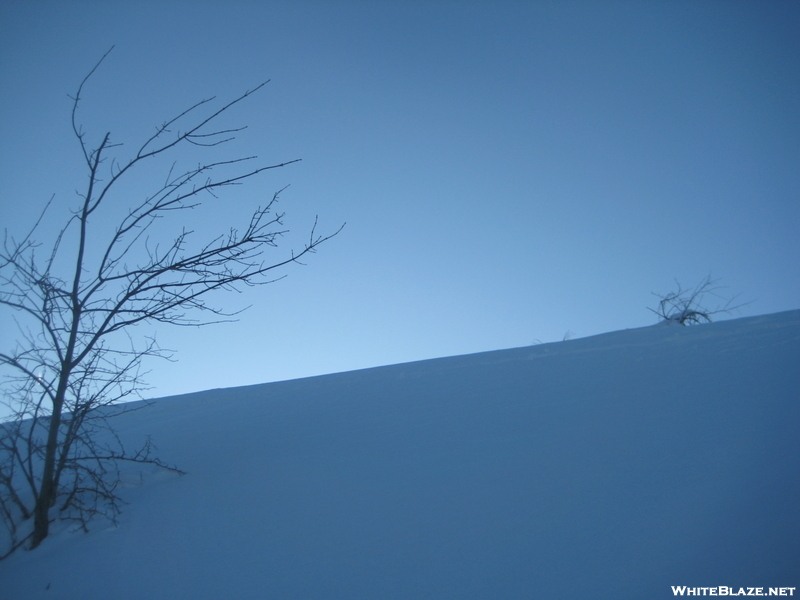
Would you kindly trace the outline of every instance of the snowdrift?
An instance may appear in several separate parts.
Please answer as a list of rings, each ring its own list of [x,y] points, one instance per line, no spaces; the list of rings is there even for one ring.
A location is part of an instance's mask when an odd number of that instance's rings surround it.
[[[36,550],[19,552],[0,563],[0,599],[26,599],[388,599],[673,598],[671,586],[800,587],[800,310],[691,327],[656,326],[555,343],[160,399],[150,408],[120,416],[116,424],[126,440],[139,441],[151,434],[161,457],[187,471],[185,476],[139,469],[126,473],[124,496],[128,503],[117,526],[97,521],[89,535],[61,530]]]

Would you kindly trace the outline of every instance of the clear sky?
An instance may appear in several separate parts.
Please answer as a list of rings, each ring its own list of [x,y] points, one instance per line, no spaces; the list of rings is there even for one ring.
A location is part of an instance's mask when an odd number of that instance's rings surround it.
[[[427,358],[527,345],[652,324],[653,292],[669,292],[675,278],[690,286],[710,273],[748,304],[733,317],[800,308],[800,2],[686,2],[201,2],[54,2],[4,0],[0,5],[0,165],[0,226],[22,232],[53,193],[60,211],[72,207],[86,178],[69,124],[70,95],[107,48],[117,46],[85,89],[80,121],[95,140],[107,132],[133,149],[161,122],[208,95],[227,100],[269,78],[270,84],[237,108],[226,123],[249,126],[228,149],[232,157],[256,154],[266,163],[302,158],[302,162],[268,174],[205,205],[193,224],[212,235],[242,225],[248,211],[289,183],[281,202],[291,234],[273,255],[276,260],[304,240],[316,214],[323,234],[347,222],[343,232],[280,282],[216,300],[229,310],[251,305],[237,323],[202,329],[158,329],[160,345],[176,350],[176,362],[152,362],[152,396],[286,379]],[[8,339],[14,327],[4,315],[0,335]]]

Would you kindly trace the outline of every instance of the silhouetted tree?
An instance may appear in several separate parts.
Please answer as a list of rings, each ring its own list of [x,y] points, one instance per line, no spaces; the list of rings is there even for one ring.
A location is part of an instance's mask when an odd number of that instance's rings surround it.
[[[213,98],[202,100],[156,128],[132,156],[123,160],[116,158],[110,132],[92,146],[77,118],[84,86],[106,57],[107,52],[81,83],[72,102],[72,126],[86,169],[86,182],[78,203],[46,250],[35,239],[36,230],[54,202],[52,197],[29,233],[18,240],[6,232],[0,258],[0,307],[18,323],[19,336],[12,348],[0,353],[0,366],[5,371],[4,394],[14,416],[0,429],[0,512],[12,537],[11,551],[28,540],[33,549],[48,536],[52,508],[85,526],[88,519],[99,513],[114,519],[119,510],[117,467],[120,461],[133,461],[171,468],[155,457],[149,440],[136,452],[127,452],[109,424],[109,418],[127,410],[119,401],[136,397],[142,388],[142,359],[166,354],[151,337],[137,344],[131,334],[134,326],[145,323],[200,325],[227,319],[233,315],[206,303],[213,292],[275,281],[266,274],[296,261],[342,230],[325,236],[316,234],[316,219],[304,247],[272,262],[264,262],[261,255],[284,234],[282,214],[275,211],[279,193],[274,193],[264,206],[256,208],[243,228],[197,244],[179,221],[173,234],[157,241],[149,236],[169,218],[175,219],[200,204],[200,194],[213,194],[271,169],[282,167],[295,161],[247,168],[253,157],[209,161],[181,171],[170,155],[190,147],[215,147],[230,141],[239,129],[218,128],[214,124],[221,115],[264,86],[265,82],[218,108],[210,109]],[[105,205],[120,206],[120,182],[135,178],[143,162],[167,157],[166,178],[113,222]],[[21,523],[33,521],[22,530]]]

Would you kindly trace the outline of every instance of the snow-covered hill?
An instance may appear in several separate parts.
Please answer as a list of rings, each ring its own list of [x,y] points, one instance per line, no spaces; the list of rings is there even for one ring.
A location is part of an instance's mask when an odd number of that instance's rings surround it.
[[[118,528],[98,521],[89,534],[60,532],[33,552],[19,552],[0,563],[0,599],[305,599],[334,600],[398,599],[673,598],[671,586],[800,587],[800,310],[693,327],[657,326],[550,344],[411,363],[257,386],[210,391],[158,400],[153,407],[121,416],[116,423],[127,440],[152,435],[162,458],[188,471],[182,478],[165,472],[130,472]]]

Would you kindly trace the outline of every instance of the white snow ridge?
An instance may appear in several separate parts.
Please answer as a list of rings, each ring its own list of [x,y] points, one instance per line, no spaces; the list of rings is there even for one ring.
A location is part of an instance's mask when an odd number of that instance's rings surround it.
[[[671,586],[800,586],[800,310],[689,327],[650,327],[549,344],[425,361],[249,387],[209,391],[157,400],[151,408],[122,415],[115,424],[131,445],[151,434],[162,459],[188,472],[184,477],[156,471],[127,473],[123,497],[127,502],[116,528],[98,520],[88,534],[60,530],[35,551],[19,551],[0,563],[0,598],[11,600],[270,599],[335,600],[673,598]]]

